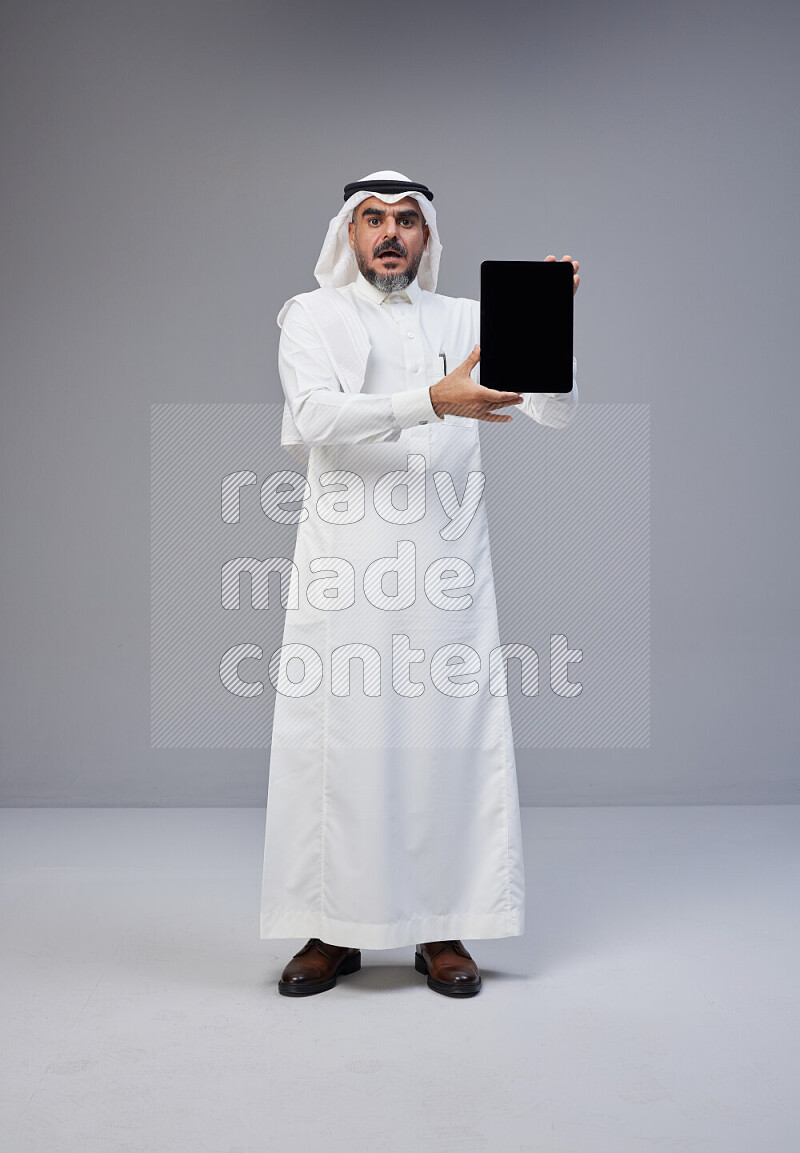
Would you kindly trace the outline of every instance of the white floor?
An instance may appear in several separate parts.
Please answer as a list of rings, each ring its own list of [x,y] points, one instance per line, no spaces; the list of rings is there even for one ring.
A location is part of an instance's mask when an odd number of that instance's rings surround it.
[[[276,993],[279,972],[303,941],[260,941],[257,934],[264,813],[256,809],[12,809],[2,811],[3,1148],[12,1153],[291,1153],[295,1150],[458,1153],[794,1153],[800,1146],[797,1105],[800,1068],[800,806],[524,809],[528,931],[520,938],[465,942],[483,971],[483,992],[463,1002],[435,994],[413,968],[413,949],[363,952],[363,969],[320,996],[291,1000]]]

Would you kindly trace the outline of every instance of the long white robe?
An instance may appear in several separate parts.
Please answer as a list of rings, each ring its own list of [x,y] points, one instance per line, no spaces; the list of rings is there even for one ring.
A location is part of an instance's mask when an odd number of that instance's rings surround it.
[[[357,311],[372,344],[362,390],[351,396],[339,390],[328,356],[303,308],[293,304],[284,318],[279,355],[281,381],[296,427],[310,449],[304,510],[309,514],[298,527],[282,650],[270,665],[276,692],[267,805],[261,913],[261,938],[318,937],[334,945],[391,949],[429,940],[505,937],[524,933],[524,875],[516,768],[507,696],[490,692],[490,654],[500,647],[485,502],[475,499],[471,519],[447,534],[470,475],[480,482],[479,420],[435,415],[428,388],[443,376],[441,352],[451,372],[479,341],[479,302],[425,292],[414,281],[404,293],[382,294],[360,276],[340,289]],[[506,382],[526,398],[515,408],[544,424],[562,428],[573,417],[578,400],[576,382],[570,394],[525,393],[521,381]],[[396,578],[371,562],[395,557]],[[408,480],[410,486],[389,492],[392,481]]]

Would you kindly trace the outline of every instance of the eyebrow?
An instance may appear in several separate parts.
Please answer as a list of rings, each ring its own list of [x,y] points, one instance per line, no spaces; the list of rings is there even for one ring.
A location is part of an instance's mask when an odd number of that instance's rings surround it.
[[[419,220],[419,213],[411,207],[407,209],[397,210],[392,214],[398,216],[412,217]],[[387,212],[383,209],[369,208],[362,210],[361,216],[385,216]]]

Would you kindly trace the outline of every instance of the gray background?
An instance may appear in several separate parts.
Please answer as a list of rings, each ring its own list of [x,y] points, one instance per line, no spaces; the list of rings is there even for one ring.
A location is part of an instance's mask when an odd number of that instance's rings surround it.
[[[15,3],[2,7],[2,463],[3,619],[2,750],[5,805],[263,805],[268,784],[266,751],[149,748],[149,417],[152,402],[248,402],[280,399],[275,314],[288,295],[314,287],[312,268],[344,183],[376,168],[394,167],[434,188],[444,248],[440,292],[476,296],[480,259],[571,254],[582,261],[575,344],[581,403],[646,402],[652,407],[652,725],[649,749],[521,750],[518,759],[522,802],[554,804],[795,802],[798,798],[796,675],[796,387],[789,347],[796,330],[798,19],[790,4],[506,4],[282,6],[257,3]]]

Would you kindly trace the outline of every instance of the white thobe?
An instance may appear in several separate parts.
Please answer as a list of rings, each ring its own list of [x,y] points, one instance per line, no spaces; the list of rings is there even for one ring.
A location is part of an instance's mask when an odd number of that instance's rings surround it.
[[[276,691],[267,804],[261,911],[261,938],[318,937],[332,944],[369,948],[392,948],[429,940],[505,937],[524,933],[524,876],[516,769],[507,695],[490,692],[490,653],[500,647],[484,500],[456,540],[441,535],[451,516],[445,512],[439,480],[449,473],[458,502],[464,499],[468,475],[481,473],[478,420],[435,414],[428,391],[443,375],[465,360],[479,339],[479,303],[422,291],[415,281],[403,292],[384,294],[361,277],[339,289],[356,311],[371,342],[363,388],[353,395],[340,391],[328,355],[304,309],[293,304],[283,322],[279,353],[281,383],[299,436],[310,447],[304,513],[298,531],[282,647],[270,667]],[[578,399],[576,381],[568,394],[524,391],[524,379],[502,385],[523,394],[524,402],[514,407],[543,424],[562,428],[574,417]],[[377,493],[389,472],[417,478],[404,489],[408,506],[380,504]],[[381,558],[395,558],[396,590],[374,575],[369,565]]]

